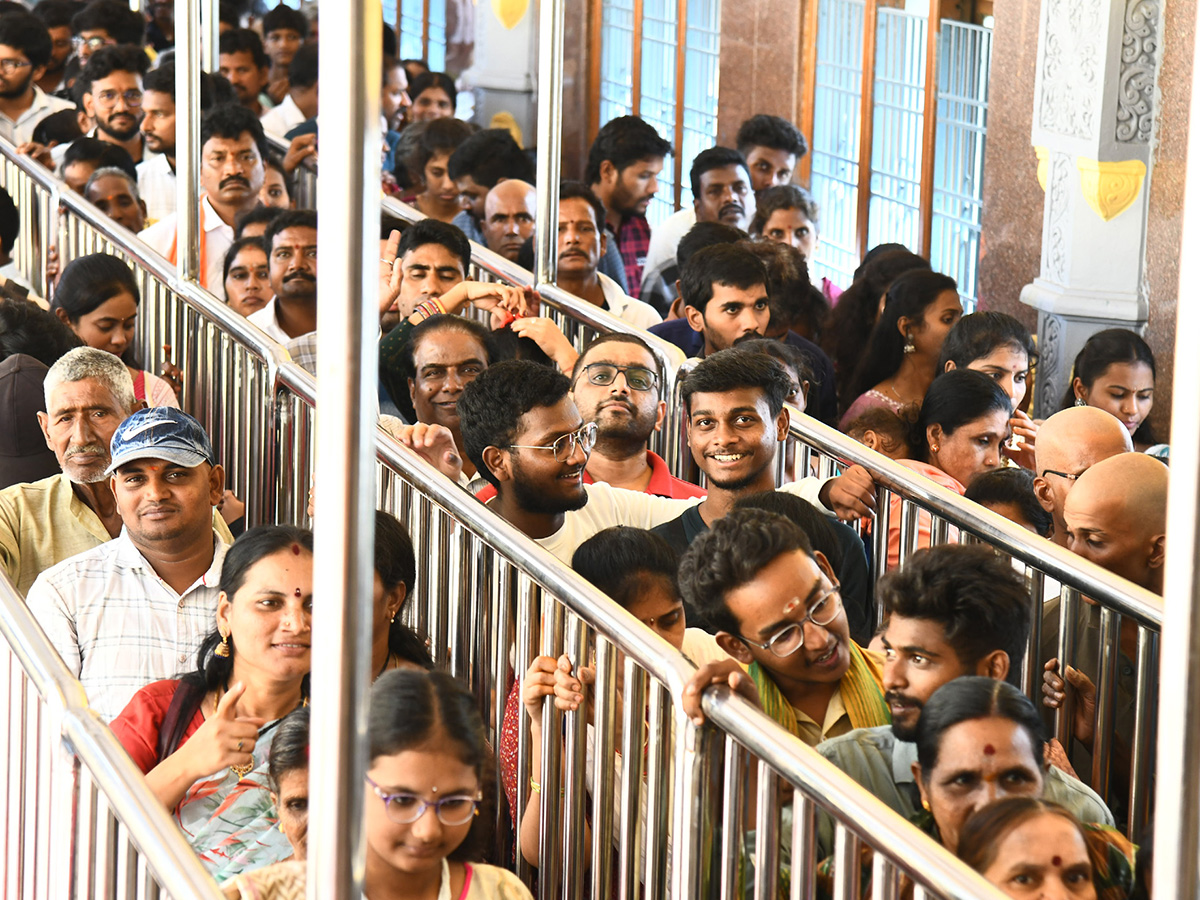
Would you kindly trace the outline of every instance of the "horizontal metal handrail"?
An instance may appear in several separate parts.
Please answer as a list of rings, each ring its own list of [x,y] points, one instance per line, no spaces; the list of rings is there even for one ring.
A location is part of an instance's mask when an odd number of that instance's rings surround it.
[[[177,900],[212,900],[223,896],[174,821],[110,730],[91,709],[73,711],[64,721],[64,736],[99,790],[154,874],[156,881],[166,895]]]
[[[961,529],[977,536],[993,546],[1075,588],[1097,602],[1152,628],[1161,629],[1163,610],[1162,598],[1047,540],[1035,537],[1009,520],[908,469],[880,453],[791,407],[790,436],[825,455],[868,469],[876,483],[913,501]]]
[[[814,749],[780,728],[762,711],[723,685],[705,691],[702,707],[709,719],[754,756],[766,763],[784,780],[795,786],[841,821],[861,830],[875,847],[892,859],[911,877],[919,877],[945,896],[957,900],[998,900],[1006,895],[980,875],[966,867],[937,841],[923,833],[844,772],[830,764]]]
[[[68,669],[6,574],[0,571],[0,639],[14,656],[45,708],[61,748],[78,758],[112,810],[117,814],[131,841],[148,860],[148,865],[160,885],[176,900],[210,900],[221,895],[163,805],[158,801],[111,731],[90,707],[83,687]],[[66,853],[63,858],[72,868],[96,848],[88,846],[82,854]],[[73,846],[65,835],[55,835],[59,848]],[[25,803],[39,804],[47,799],[26,794]],[[69,802],[73,810],[78,802],[77,789],[72,789]],[[54,853],[52,847],[37,847],[35,853]]]

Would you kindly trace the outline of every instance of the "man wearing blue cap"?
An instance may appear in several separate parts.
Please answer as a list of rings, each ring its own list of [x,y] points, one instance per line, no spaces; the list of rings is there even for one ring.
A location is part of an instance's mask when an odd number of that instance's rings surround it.
[[[28,592],[27,603],[72,673],[81,680],[92,706],[106,721],[116,717],[137,690],[155,680],[166,678],[188,667],[205,634],[213,627],[221,568],[226,547],[213,530],[213,510],[223,495],[225,474],[200,423],[178,409],[161,407],[137,411],[120,424],[113,436],[108,474],[123,526],[118,538],[57,564],[40,575]]]

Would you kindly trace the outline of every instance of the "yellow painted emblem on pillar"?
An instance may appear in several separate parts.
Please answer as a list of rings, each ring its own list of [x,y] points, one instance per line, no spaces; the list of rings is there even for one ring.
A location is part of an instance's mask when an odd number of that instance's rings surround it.
[[[1090,207],[1105,221],[1110,221],[1131,206],[1139,193],[1146,174],[1145,164],[1139,160],[1102,162],[1078,157],[1075,162],[1080,175],[1082,192]]]
[[[495,15],[505,28],[511,30],[523,17],[529,6],[529,0],[492,0],[491,4]]]
[[[1037,167],[1037,178],[1042,189],[1045,191],[1047,187],[1049,166],[1049,149],[1044,146],[1033,146],[1038,160]]]

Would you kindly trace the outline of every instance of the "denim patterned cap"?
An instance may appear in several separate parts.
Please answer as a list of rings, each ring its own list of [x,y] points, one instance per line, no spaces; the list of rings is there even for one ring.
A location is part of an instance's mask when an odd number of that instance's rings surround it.
[[[159,459],[189,468],[205,462],[215,465],[216,459],[209,437],[198,421],[180,410],[172,407],[156,407],[137,411],[119,425],[111,441],[112,461],[105,474],[111,475],[124,464],[141,459]]]

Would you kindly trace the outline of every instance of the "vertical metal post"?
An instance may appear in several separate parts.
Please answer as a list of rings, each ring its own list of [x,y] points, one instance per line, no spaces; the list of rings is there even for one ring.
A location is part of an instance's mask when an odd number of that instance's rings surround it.
[[[197,280],[200,266],[198,240],[200,221],[199,181],[200,88],[199,67],[200,24],[197,9],[186,0],[175,0],[176,72],[176,180],[177,202],[177,266],[180,280]]]
[[[211,73],[217,72],[219,68],[219,13],[217,0],[201,0],[201,26],[203,30],[202,53],[202,62],[204,71]]]
[[[540,5],[539,32],[537,151],[537,218],[535,280],[537,284],[554,283],[556,278],[558,198],[560,179],[562,117],[562,89],[564,0],[544,0]]]
[[[312,821],[308,896],[344,900],[360,895],[365,858],[361,834],[365,765],[365,738],[371,640],[375,480],[374,451],[378,315],[380,190],[380,103],[382,52],[382,12],[379,0],[347,0],[323,20],[318,71],[327,96],[338,99],[321,110],[323,176],[318,181],[318,254],[323,261],[318,274],[319,317],[317,410],[321,420],[316,436],[316,550],[314,564],[315,632],[329,637],[313,647],[311,781]]]
[[[1200,358],[1192,345],[1200,327],[1200,310],[1193,304],[1180,304],[1176,314],[1176,345],[1171,440],[1178,449],[1172,460],[1167,522],[1172,547],[1166,558],[1164,596],[1171,598],[1164,608],[1158,709],[1168,712],[1157,737],[1155,831],[1161,838],[1155,846],[1153,880],[1158,889],[1176,897],[1195,897],[1200,891],[1200,869],[1196,863],[1200,839],[1200,769],[1195,763],[1200,756],[1200,667],[1200,564],[1200,413],[1193,394],[1200,383]],[[1182,247],[1195,247],[1200,239],[1200,184],[1194,178],[1185,187]],[[1181,253],[1180,285],[1192,285],[1200,274],[1200,261],[1195,253]],[[1200,117],[1200,43],[1193,50],[1191,113]],[[1192,171],[1200,171],[1200,134],[1190,133],[1188,161],[1195,164]]]

